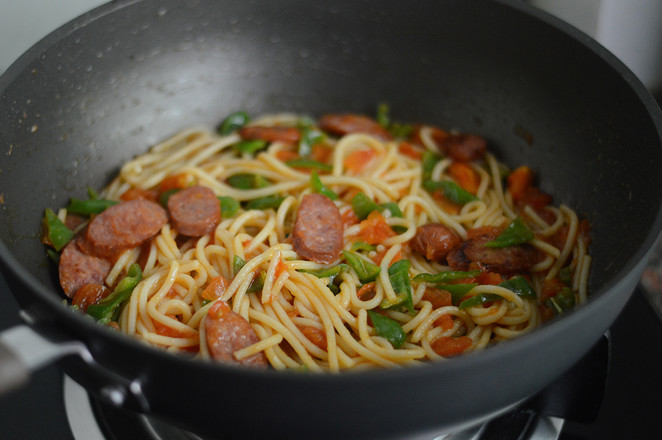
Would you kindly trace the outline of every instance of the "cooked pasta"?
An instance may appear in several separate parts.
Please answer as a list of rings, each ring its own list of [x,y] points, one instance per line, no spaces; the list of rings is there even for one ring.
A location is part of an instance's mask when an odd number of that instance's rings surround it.
[[[332,124],[288,114],[275,114],[227,129],[227,135],[203,128],[186,129],[124,165],[116,179],[99,194],[102,200],[159,199],[168,209],[168,219],[151,238],[106,258],[112,262],[102,282],[110,292],[137,262],[143,273],[127,299],[119,305],[116,327],[125,334],[170,351],[191,353],[203,359],[213,359],[229,328],[256,336],[231,352],[230,361],[238,363],[262,355],[272,368],[312,371],[336,371],[415,364],[479,350],[532,331],[544,321],[587,299],[590,263],[588,227],[569,206],[549,204],[551,199],[535,187],[531,170],[523,166],[511,172],[489,152],[472,153],[474,138],[428,126],[414,127],[406,134],[343,128],[357,116],[345,115],[340,130]],[[223,216],[204,234],[181,233],[185,226],[176,222],[169,196],[192,186],[209,188],[218,199]],[[314,239],[329,241],[335,232],[340,246],[328,255],[315,249]],[[210,322],[232,316],[233,324],[215,328]],[[492,247],[494,242],[507,240],[514,230],[515,242]],[[67,223],[68,211],[63,208],[58,217]],[[314,218],[316,208],[327,212]],[[183,210],[191,210],[182,196]]]

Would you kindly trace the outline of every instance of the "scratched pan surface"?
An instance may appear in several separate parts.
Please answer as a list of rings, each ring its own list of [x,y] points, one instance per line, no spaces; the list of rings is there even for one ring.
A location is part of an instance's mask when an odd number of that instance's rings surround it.
[[[147,412],[200,433],[249,437],[264,435],[311,438],[381,438],[449,430],[520,401],[545,386],[579,359],[615,319],[634,287],[661,226],[662,163],[660,110],[638,80],[617,60],[585,35],[516,1],[342,1],[338,2],[272,1],[145,1],[118,1],[98,8],[55,31],[23,55],[0,79],[0,229],[3,272],[19,303],[39,318],[41,331],[56,331],[86,344],[101,368],[91,369],[76,360],[63,361],[61,366],[78,381],[97,391],[109,379],[102,370],[139,384],[145,399],[127,399],[124,406]],[[593,226],[591,298],[588,304],[521,339],[445,363],[399,370],[327,375],[258,372],[202,363],[154,350],[98,325],[64,308],[54,273],[37,238],[43,209],[65,205],[70,196],[84,197],[87,187],[102,188],[117,172],[121,164],[177,131],[192,125],[214,126],[227,113],[241,108],[253,114],[286,110],[317,115],[327,112],[359,112],[372,114],[378,102],[390,102],[395,120],[427,122],[484,136],[497,156],[511,166],[528,163],[541,178],[542,188],[590,219]]]

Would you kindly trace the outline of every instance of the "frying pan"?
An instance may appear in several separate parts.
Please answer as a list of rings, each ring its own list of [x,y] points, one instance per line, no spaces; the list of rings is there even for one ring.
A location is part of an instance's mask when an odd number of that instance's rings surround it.
[[[338,1],[334,2],[278,1],[147,0],[114,2],[96,9],[59,28],[25,53],[0,79],[0,196],[1,269],[23,312],[26,325],[3,332],[4,388],[18,380],[24,364],[36,367],[55,358],[67,374],[95,393],[122,407],[148,413],[203,435],[245,437],[384,438],[444,432],[487,418],[526,399],[572,366],[610,326],[633,291],[661,228],[662,164],[662,114],[648,92],[630,71],[602,47],[573,28],[518,1]],[[511,166],[527,164],[541,177],[541,188],[589,219],[592,225],[591,299],[584,305],[517,340],[449,361],[421,367],[330,375],[252,371],[175,356],[120,335],[65,307],[53,267],[37,237],[44,208],[65,206],[69,197],[84,197],[87,187],[102,188],[118,171],[121,164],[179,130],[192,125],[214,126],[227,114],[240,108],[254,115],[277,111],[301,112],[317,116],[329,112],[373,113],[379,102],[389,102],[396,120],[426,122],[484,136],[497,157]]]

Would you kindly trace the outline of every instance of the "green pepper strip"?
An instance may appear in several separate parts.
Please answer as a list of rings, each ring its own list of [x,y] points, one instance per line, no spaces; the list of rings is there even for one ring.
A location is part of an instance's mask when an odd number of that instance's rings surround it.
[[[569,285],[572,281],[572,268],[568,266],[561,268],[559,272],[559,278],[564,284]]]
[[[327,286],[335,296],[340,290],[338,286],[334,284],[335,278],[342,273],[348,271],[350,267],[346,264],[342,263],[338,265],[330,268],[314,270],[302,270],[300,272],[309,273],[319,278],[328,278],[329,282],[328,281]]]
[[[343,250],[343,254],[348,264],[354,269],[358,276],[360,281],[364,284],[372,281],[376,279],[380,272],[380,267],[364,260],[354,252]]]
[[[385,297],[380,306],[383,309],[388,309],[396,307],[403,306],[411,313],[414,313],[414,308],[412,296],[412,291],[409,274],[409,269],[411,265],[410,261],[405,259],[401,259],[391,265],[388,270],[389,280],[396,294],[397,298],[396,302],[389,302]]]
[[[422,181],[425,182],[431,179],[432,172],[437,163],[441,160],[441,156],[438,155],[428,150],[423,153],[421,160],[422,172]]]
[[[222,135],[226,135],[244,126],[250,119],[247,113],[242,111],[229,114],[221,123],[218,128],[218,133]]]
[[[403,124],[391,121],[390,111],[390,107],[387,103],[382,103],[377,107],[376,120],[380,126],[388,130],[391,135],[395,138],[403,138],[409,135],[413,129],[413,126],[409,124]]]
[[[465,300],[460,303],[459,308],[463,309],[479,305],[490,301],[494,301],[504,299],[500,295],[484,293],[485,294],[479,294],[471,297]]]
[[[390,342],[394,348],[398,349],[402,347],[406,339],[406,334],[399,323],[389,318],[371,310],[367,312],[377,334]]]
[[[575,306],[576,302],[575,296],[573,292],[570,287],[563,287],[559,293],[553,297],[549,298],[545,301],[548,306],[552,307],[556,315],[560,315],[566,311],[571,309]]]
[[[87,313],[95,318],[101,323],[106,324],[114,320],[120,305],[130,297],[133,290],[142,278],[142,272],[138,264],[134,262],[130,267],[126,275],[116,287],[112,293],[103,299],[98,304],[90,305],[87,310]]]
[[[313,169],[329,172],[333,170],[332,166],[306,157],[291,159],[286,162],[287,165],[294,168]]]
[[[247,262],[237,255],[236,254],[233,258],[233,276],[236,276],[239,272],[245,265],[246,263]]]
[[[365,242],[361,241],[353,242],[350,248],[351,251],[366,251],[368,252],[376,250],[376,247]]]
[[[168,190],[167,190],[160,194],[159,197],[159,203],[162,207],[167,208],[167,204],[170,197],[171,196],[182,189],[178,188],[173,188]]]
[[[376,117],[376,122],[384,128],[388,128],[391,122],[390,115],[390,106],[386,103],[380,103],[377,108]]]
[[[227,182],[230,186],[240,189],[253,189],[266,187],[270,185],[270,181],[263,176],[244,173],[240,173],[228,177]]]
[[[403,218],[404,216],[397,203],[393,202],[387,202],[379,205],[379,209],[383,212],[384,211],[389,211],[391,216],[392,217],[396,217]]]
[[[313,275],[319,278],[329,278],[333,279],[340,274],[349,270],[349,265],[340,263],[341,264],[328,268],[313,270],[302,269],[301,272],[308,273]]]
[[[534,233],[530,230],[521,217],[518,216],[504,229],[502,233],[493,240],[484,244],[488,247],[499,248],[527,243],[534,238]]]
[[[441,190],[444,196],[451,201],[458,204],[464,204],[479,199],[476,196],[460,187],[459,185],[452,181],[447,180],[441,181],[436,181],[428,180],[423,182],[423,187],[429,192],[433,192],[437,190]]]
[[[119,203],[116,201],[101,199],[93,199],[83,200],[71,198],[69,204],[66,208],[68,212],[83,215],[99,214],[109,207]]]
[[[389,211],[392,217],[403,217],[403,213],[395,202],[388,202],[380,204],[376,203],[361,191],[352,198],[351,203],[354,212],[359,220],[364,220],[372,211],[377,210],[382,212],[386,210]]]
[[[263,149],[268,145],[267,141],[259,139],[254,139],[252,140],[247,140],[241,141],[233,145],[234,149],[241,153],[253,154]]]
[[[312,152],[313,146],[317,144],[322,142],[325,138],[325,134],[321,131],[312,127],[313,126],[308,126],[304,128],[303,127],[300,139],[298,145],[298,152],[299,156],[304,157],[309,156]]]
[[[252,280],[246,292],[257,292],[262,290],[266,276],[261,270],[259,275]],[[236,255],[233,258],[233,276],[236,276],[239,272],[245,265],[247,261]]]
[[[536,299],[537,295],[534,289],[527,279],[522,276],[516,276],[502,282],[497,286],[503,287],[507,289],[512,291],[522,298],[529,299]]]
[[[48,239],[55,249],[55,250],[60,251],[65,245],[71,241],[74,235],[73,231],[68,228],[57,216],[52,209],[45,209],[44,223],[46,227],[47,235]]]
[[[246,208],[250,210],[251,209],[263,210],[270,209],[277,209],[284,200],[285,200],[286,196],[269,195],[265,197],[254,199],[250,201],[246,204]]]
[[[451,271],[441,272],[436,274],[422,273],[415,276],[413,280],[417,282],[422,282],[433,283],[437,284],[474,277],[480,275],[481,271],[479,270],[474,270],[472,271]]]
[[[355,214],[359,220],[363,220],[374,210],[380,208],[375,202],[362,192],[358,192],[351,200],[351,204]]]
[[[440,284],[435,286],[436,288],[448,291],[452,297],[452,303],[457,306],[462,300],[474,287],[478,286],[478,283],[459,283],[457,284]]]
[[[218,196],[219,202],[220,202],[221,214],[223,218],[229,218],[233,216],[238,210],[240,205],[237,200],[229,196]]]
[[[324,185],[318,175],[316,171],[312,171],[310,179],[310,185],[314,192],[325,196],[332,200],[336,200],[340,197],[336,193]]]

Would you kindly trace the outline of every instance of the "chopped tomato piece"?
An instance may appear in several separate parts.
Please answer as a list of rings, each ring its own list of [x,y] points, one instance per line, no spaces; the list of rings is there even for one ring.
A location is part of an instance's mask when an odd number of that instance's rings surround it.
[[[182,338],[190,336],[193,334],[193,330],[187,331],[181,331],[168,326],[156,320],[152,319],[155,328],[155,332],[160,335],[169,337],[178,338]],[[176,320],[176,316],[169,314],[165,315]]]
[[[477,278],[477,283],[484,285],[497,285],[504,281],[502,276],[498,273],[492,272],[482,272]]]
[[[343,227],[345,229],[359,223],[359,219],[358,218],[354,212],[353,209],[346,209],[341,215]]]
[[[403,155],[411,158],[415,160],[420,160],[422,157],[422,150],[418,149],[408,142],[401,142],[398,147],[399,153]]]
[[[435,339],[431,344],[431,348],[439,355],[445,357],[450,357],[458,355],[462,353],[472,345],[471,337],[463,336],[455,338],[453,337],[443,336]]]
[[[275,278],[278,279],[281,275],[283,273],[287,271],[288,270],[288,266],[284,263],[282,259],[279,258],[276,264],[276,268],[274,274]]]
[[[377,152],[370,148],[366,149],[356,150],[352,152],[345,158],[344,162],[344,166],[346,169],[354,174],[360,174],[364,169],[368,168],[373,161],[377,156]]]
[[[445,290],[427,287],[421,299],[428,301],[432,304],[433,309],[448,306],[452,306],[452,297],[451,293]]]
[[[371,258],[375,264],[381,264],[382,261],[386,253],[388,252],[390,248],[386,248],[381,251],[378,252]],[[398,251],[391,261],[391,265],[392,264],[404,258],[404,257],[401,251]]]
[[[461,206],[453,202],[446,198],[440,190],[435,190],[432,194],[434,198],[438,201],[441,206],[442,210],[450,214],[457,214],[461,211]]]
[[[333,153],[333,149],[325,145],[321,144],[315,144],[312,148],[311,158],[316,161],[327,164],[330,163],[330,160]]]
[[[213,301],[219,298],[224,294],[226,290],[229,285],[229,281],[220,275],[211,279],[209,283],[202,292],[201,297],[205,300]]]
[[[82,311],[86,312],[88,307],[91,305],[96,304],[102,299],[109,295],[111,292],[105,285],[90,283],[84,285],[77,290],[72,300],[72,304],[79,307]]]
[[[376,292],[376,286],[375,282],[371,282],[363,285],[357,292],[357,297],[363,301],[367,301],[373,298]]]
[[[560,250],[562,250],[567,240],[569,229],[568,225],[563,225],[550,237],[546,241],[553,246]]]
[[[186,173],[181,173],[168,176],[161,181],[159,185],[159,192],[162,193],[174,189],[182,189],[193,185],[195,181],[194,177]]]
[[[453,162],[448,168],[448,172],[451,178],[452,178],[465,190],[473,194],[477,193],[481,180],[479,174],[468,164],[461,162]]]
[[[536,187],[528,187],[524,192],[518,202],[518,205],[522,207],[528,205],[532,207],[536,211],[541,211],[552,202],[552,197],[548,194],[541,191]]]
[[[586,219],[584,219],[580,222],[579,227],[579,236],[583,239],[587,246],[590,245],[591,241],[592,240],[590,235],[591,231],[591,227],[589,221]]]
[[[275,155],[278,159],[283,162],[287,162],[287,161],[299,158],[299,156],[296,152],[288,150],[278,150]]]
[[[562,288],[566,286],[559,278],[556,277],[551,279],[547,279],[544,281],[539,301],[543,302],[547,299],[555,296],[560,292]]]
[[[327,342],[326,335],[324,330],[316,327],[308,326],[299,326],[299,329],[307,339],[311,341],[315,345],[321,349],[327,351]]]
[[[532,185],[534,180],[534,172],[527,166],[520,166],[508,175],[507,182],[508,189],[512,197],[515,202],[519,201],[523,195],[526,189]]]
[[[452,316],[448,314],[444,314],[439,317],[434,323],[434,325],[440,327],[444,330],[448,330],[452,328],[453,326],[453,321]]]
[[[550,320],[555,316],[552,308],[544,304],[539,304],[538,307],[541,317],[542,322],[546,322]]]
[[[131,187],[120,196],[121,201],[129,201],[133,200],[142,199],[148,200],[156,202],[158,199],[158,192],[154,190],[146,190],[139,188]]]
[[[397,235],[388,224],[382,214],[379,211],[375,210],[369,214],[367,218],[360,223],[360,230],[357,236],[358,239],[372,245],[380,244],[386,239]]]

